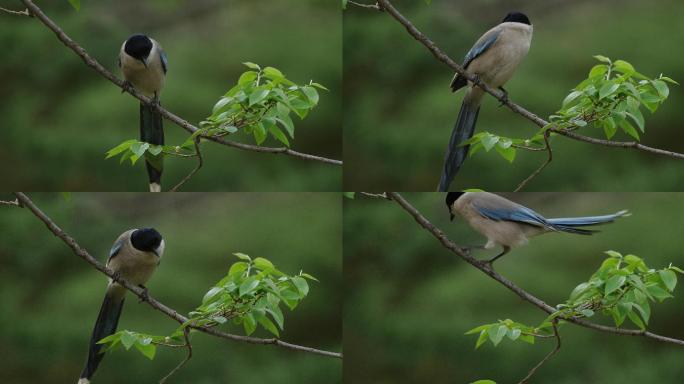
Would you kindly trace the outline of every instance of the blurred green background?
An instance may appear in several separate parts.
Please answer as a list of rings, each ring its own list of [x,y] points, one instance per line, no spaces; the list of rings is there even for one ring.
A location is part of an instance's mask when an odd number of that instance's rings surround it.
[[[476,336],[463,334],[476,326],[508,318],[533,325],[539,324],[547,315],[445,249],[432,235],[417,225],[409,214],[393,202],[358,198],[344,202],[344,271],[345,275],[344,348],[345,352],[344,381],[352,383],[466,383],[487,378],[500,383],[516,383],[555,346],[554,340],[538,340],[535,345],[505,341],[495,348],[489,343],[475,351]],[[601,227],[602,232],[592,236],[549,234],[532,239],[527,246],[515,249],[495,263],[496,270],[524,289],[552,305],[565,301],[574,287],[589,278],[605,258],[603,251],[610,249],[643,257],[649,267],[662,268],[672,263],[684,267],[681,239],[683,227],[681,213],[684,209],[684,195],[672,193],[511,193],[503,195],[548,217],[605,214],[628,208],[634,215]],[[680,383],[684,372],[682,347],[638,337],[617,336],[566,324],[560,328],[563,345],[559,352],[540,369],[530,382],[564,384]],[[482,244],[486,241],[459,218],[450,224],[443,193],[408,193],[403,196],[453,240],[461,245]],[[675,288],[675,298],[654,305],[648,330],[683,340],[684,287]],[[474,251],[478,259],[491,258],[498,250]],[[598,315],[591,320],[612,324]]]
[[[320,283],[312,282],[309,296],[292,312],[285,309],[285,329],[281,334],[282,339],[289,342],[339,352],[341,348],[342,272],[341,237],[341,196],[337,193],[306,193],[164,194],[160,196],[127,193],[73,194],[70,201],[65,201],[58,193],[40,194],[29,194],[39,207],[95,257],[104,262],[115,239],[126,229],[142,226],[154,226],[165,237],[166,249],[160,266],[146,286],[153,297],[184,314],[195,308],[209,288],[226,274],[230,265],[237,260],[231,253],[240,252],[268,258],[284,272],[294,274],[302,269],[318,278]],[[75,383],[85,361],[90,336],[105,289],[107,278],[76,256],[26,209],[0,206],[0,328],[0,382],[17,384],[40,383]],[[341,360],[273,347],[233,342],[198,333],[193,333],[193,358],[170,379],[168,383],[341,383]],[[104,358],[94,378],[94,383],[156,383],[185,357],[186,350],[158,348],[156,359],[150,361],[137,351],[116,350]],[[129,295],[118,328],[154,334],[169,334],[177,327],[177,323]],[[231,325],[224,330],[244,335],[241,328]],[[254,336],[271,337],[260,328]]]
[[[459,63],[482,33],[500,22],[510,10],[519,10],[528,14],[535,28],[530,52],[506,87],[512,100],[545,118],[559,109],[563,99],[587,74],[596,61],[592,56],[598,54],[629,61],[642,73],[654,77],[662,73],[684,82],[684,62],[678,50],[684,43],[684,25],[672,16],[684,13],[684,2],[676,0],[641,1],[637,0],[572,1],[560,0],[433,0],[429,7],[423,0],[394,0],[395,6],[446,53]],[[448,86],[454,73],[407,33],[401,25],[388,15],[351,6],[344,13],[344,100],[345,164],[344,185],[347,190],[388,190],[430,191],[436,189],[448,140],[459,111],[463,92],[452,94]],[[684,162],[637,151],[596,146],[558,137],[552,140],[554,162],[525,189],[533,191],[678,191],[684,189]],[[518,157],[512,165],[493,151],[468,158],[451,189],[476,188],[497,191],[512,190],[547,158],[545,153],[518,151]],[[642,137],[643,144],[684,153],[680,122],[684,119],[684,89],[673,86],[669,100],[653,115],[646,111],[646,132]],[[489,131],[511,137],[530,138],[539,128],[485,96],[476,131]],[[589,126],[582,133],[600,137],[603,133]],[[628,136],[619,133],[614,140],[629,140]]]
[[[226,0],[162,0],[82,1],[81,12],[76,12],[65,0],[37,2],[47,15],[103,65],[118,76],[117,59],[121,43],[132,33],[145,32],[160,42],[169,56],[169,70],[161,101],[166,108],[196,125],[209,115],[216,100],[237,82],[239,75],[247,69],[241,63],[247,61],[276,67],[295,82],[303,83],[313,79],[329,88],[331,92],[322,92],[319,105],[304,122],[295,118],[296,136],[291,148],[307,153],[341,159],[341,19],[339,4],[321,0]],[[6,190],[16,189],[48,191],[116,191],[147,190],[147,178],[142,161],[133,169],[128,165],[120,165],[116,159],[104,159],[107,150],[130,138],[138,138],[138,102],[89,68],[37,20],[0,13],[0,43],[5,51],[0,66],[0,170]],[[339,191],[342,181],[342,167],[283,156],[243,151],[208,142],[203,145],[205,167],[182,189],[188,191]],[[167,159],[162,183],[168,187],[176,183],[195,166],[195,160]],[[185,131],[167,121],[165,125],[166,142],[180,144],[188,137]],[[19,1],[0,0],[0,7],[22,9]],[[254,139],[241,133],[236,140],[254,143]],[[281,146],[276,140],[269,138],[263,145]]]

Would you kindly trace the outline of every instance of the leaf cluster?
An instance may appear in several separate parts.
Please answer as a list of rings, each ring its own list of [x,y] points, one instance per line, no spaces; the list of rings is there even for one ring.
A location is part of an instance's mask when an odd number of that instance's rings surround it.
[[[552,332],[553,322],[563,323],[563,319],[574,318],[591,317],[598,313],[612,317],[616,327],[620,327],[626,318],[642,330],[645,330],[651,316],[651,303],[660,302],[671,297],[677,283],[677,273],[684,273],[684,270],[672,265],[661,269],[653,269],[648,267],[643,259],[631,254],[623,255],[615,251],[606,251],[608,256],[589,280],[578,285],[571,293],[569,298],[565,303],[557,305],[558,310],[547,317],[540,325],[533,327],[508,319],[479,326],[470,330],[465,334],[479,334],[476,344],[476,349],[489,340],[496,347],[506,336],[513,341],[518,340],[533,344],[536,337],[548,338],[554,336]]]
[[[251,335],[259,326],[278,337],[279,331],[284,329],[284,316],[281,304],[292,310],[308,295],[309,287],[307,280],[317,281],[312,275],[302,272],[296,275],[288,275],[276,268],[269,260],[260,257],[254,258],[242,253],[234,253],[239,260],[231,265],[226,276],[216,283],[203,297],[202,304],[190,313],[187,321],[180,326],[170,336],[160,336],[141,333],[128,330],[123,330],[104,338],[97,343],[107,345],[106,351],[122,347],[128,350],[133,346],[150,359],[154,358],[157,346],[184,347],[184,330],[189,326],[215,327],[229,322],[242,326],[247,335]]]
[[[304,85],[299,85],[286,78],[281,71],[272,67],[262,68],[258,65],[247,61],[245,64],[250,70],[243,73],[235,86],[230,89],[215,105],[210,116],[200,123],[201,129],[193,135],[221,136],[243,130],[247,135],[252,135],[258,145],[264,142],[269,135],[289,147],[289,137],[294,139],[295,127],[290,114],[294,114],[301,119],[305,118],[308,114],[319,102],[319,94],[317,89],[328,90],[322,85],[314,82]]]

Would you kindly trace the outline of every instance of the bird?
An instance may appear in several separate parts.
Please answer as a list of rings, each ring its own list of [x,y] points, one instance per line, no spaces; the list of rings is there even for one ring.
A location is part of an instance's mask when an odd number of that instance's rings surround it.
[[[143,34],[134,34],[124,41],[121,47],[119,55],[119,65],[124,77],[124,90],[131,86],[146,96],[151,98],[153,103],[160,105],[159,99],[160,93],[164,85],[168,64],[167,57],[159,43],[153,39]],[[154,106],[140,102],[140,137],[143,142],[156,145],[164,145],[164,137],[162,116]],[[146,153],[146,167],[149,179],[149,186],[150,192],[161,192],[161,176],[163,169],[163,163],[162,154],[154,156]]]
[[[106,266],[128,282],[141,286],[146,290],[143,285],[147,282],[159,264],[166,244],[159,232],[153,228],[128,229],[117,238],[110,251]],[[95,324],[89,344],[89,349],[86,362],[77,384],[89,384],[90,380],[104,356],[103,345],[96,342],[116,332],[117,326],[124,302],[127,289],[110,278],[102,304]]]
[[[531,237],[550,232],[564,232],[582,235],[591,235],[599,231],[585,228],[583,227],[609,223],[620,217],[629,215],[629,211],[622,210],[613,214],[598,216],[559,218],[548,219],[533,210],[495,194],[486,192],[448,192],[445,201],[450,214],[450,220],[453,221],[455,214],[459,215],[474,229],[487,238],[487,243],[481,248],[490,249],[498,245],[504,248],[502,252],[486,262],[490,264],[507,253],[514,247],[526,245]]]
[[[479,80],[494,88],[499,88],[507,99],[507,92],[502,86],[512,78],[515,71],[529,50],[531,42],[533,29],[529,19],[525,14],[518,12],[509,12],[501,23],[484,33],[466,55],[462,67],[469,73],[476,76]],[[451,89],[453,93],[464,87],[467,88],[457,120],[452,131],[444,162],[438,189],[441,192],[446,192],[465,159],[469,147],[462,144],[472,137],[479,112],[481,100],[485,92],[457,72],[453,78],[451,84]]]

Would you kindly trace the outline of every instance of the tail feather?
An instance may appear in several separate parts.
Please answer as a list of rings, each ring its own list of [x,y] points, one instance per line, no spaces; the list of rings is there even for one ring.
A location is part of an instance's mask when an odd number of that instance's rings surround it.
[[[163,120],[161,114],[155,109],[142,102],[140,105],[140,133],[141,141],[157,145],[163,145],[164,141]],[[146,153],[146,167],[149,179],[150,187],[150,192],[159,192],[160,188],[160,183],[163,167],[163,154],[155,156]]]
[[[623,210],[614,214],[598,216],[580,217],[547,219],[548,222],[552,224],[557,225],[572,227],[579,227],[595,225],[612,222],[616,219],[623,216],[629,215],[629,212],[627,210]]]
[[[94,327],[92,333],[87,360],[79,379],[79,383],[89,383],[90,379],[96,370],[104,355],[102,351],[103,345],[96,343],[100,340],[116,332],[117,327],[124,301],[124,297],[114,292],[108,291],[103,301]]]
[[[444,162],[443,169],[438,189],[441,192],[447,192],[450,185],[465,159],[470,146],[461,146],[460,144],[471,138],[473,135],[480,108],[479,103],[471,100],[466,96],[462,104],[457,121],[452,131]]]

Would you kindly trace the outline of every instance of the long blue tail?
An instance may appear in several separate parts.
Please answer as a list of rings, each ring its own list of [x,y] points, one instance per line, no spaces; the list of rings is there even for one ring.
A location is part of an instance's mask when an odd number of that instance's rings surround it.
[[[466,95],[462,104],[457,121],[452,131],[444,162],[443,169],[440,180],[438,191],[443,192],[447,192],[450,185],[465,159],[468,152],[469,146],[461,146],[460,144],[471,138],[473,135],[480,108],[479,101],[473,101]]]
[[[578,227],[590,226],[613,222],[616,219],[630,214],[627,210],[623,210],[614,214],[598,216],[567,218],[559,218],[547,219],[546,221],[557,229],[566,232],[589,235],[599,231],[595,230],[582,229]]]
[[[151,107],[144,103],[140,103],[140,133],[141,141],[162,146],[164,143],[163,120],[161,114]],[[159,192],[161,188],[161,177],[163,169],[163,154],[153,156],[146,152],[146,167],[149,179],[150,189],[151,192]]]
[[[118,292],[108,291],[105,296],[102,304],[94,327],[92,333],[87,360],[80,377],[82,379],[90,380],[96,370],[104,355],[102,351],[103,345],[96,343],[100,340],[116,332],[119,319],[121,314],[124,301],[123,295]]]

